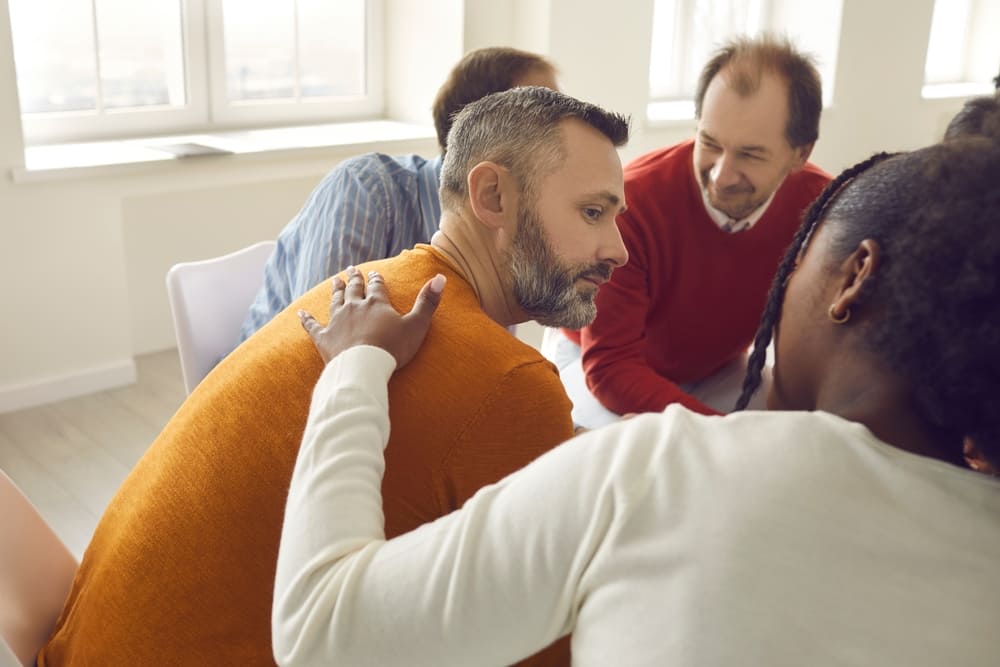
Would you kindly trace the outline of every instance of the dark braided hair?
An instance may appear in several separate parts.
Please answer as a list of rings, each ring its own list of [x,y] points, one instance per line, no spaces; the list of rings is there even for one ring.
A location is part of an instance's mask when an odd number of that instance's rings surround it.
[[[861,322],[863,344],[907,384],[913,405],[923,419],[955,448],[956,458],[961,457],[963,437],[970,439],[989,462],[1000,467],[1000,186],[1000,144],[983,137],[967,137],[892,157],[876,156],[848,170],[834,181],[814,204],[779,269],[762,320],[738,408],[744,408],[751,392],[759,385],[764,352],[780,312],[785,283],[795,261],[821,218],[830,225],[831,241],[828,262],[841,263],[865,238],[876,240],[884,254],[878,273],[865,285],[854,307],[878,314]]]

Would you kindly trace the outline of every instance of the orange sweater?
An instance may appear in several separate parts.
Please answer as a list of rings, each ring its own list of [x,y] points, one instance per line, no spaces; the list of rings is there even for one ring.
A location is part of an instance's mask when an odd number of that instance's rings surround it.
[[[123,484],[98,525],[52,638],[39,656],[39,665],[271,665],[270,608],[284,503],[311,396],[323,363],[294,314],[301,307],[326,320],[331,288],[327,280],[307,293],[232,353],[191,394]],[[394,307],[409,310],[422,283],[439,271],[448,277],[448,285],[426,341],[416,358],[392,378],[389,391],[392,434],[387,451],[383,493],[387,535],[392,537],[456,509],[480,487],[498,480],[572,435],[570,405],[553,366],[483,313],[471,287],[430,246],[420,246],[395,258],[361,265],[363,272],[375,267],[385,276]],[[568,665],[568,644],[564,639],[531,664]]]

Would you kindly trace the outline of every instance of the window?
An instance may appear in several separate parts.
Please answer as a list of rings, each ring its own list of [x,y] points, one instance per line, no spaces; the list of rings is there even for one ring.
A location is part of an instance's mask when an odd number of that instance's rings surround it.
[[[829,106],[832,96],[842,5],[841,0],[819,0],[807,3],[790,0],[654,0],[653,42],[651,51],[649,116],[653,119],[690,118],[694,116],[694,96],[700,70],[716,48],[731,36],[739,34],[755,35],[767,31],[785,35],[800,49],[814,56],[823,82],[824,103]]]
[[[1000,21],[1000,4],[986,0],[936,0],[933,15],[925,68],[924,97],[939,97],[984,94],[993,90],[993,77],[997,76],[1000,65],[1000,41],[996,36],[996,27]]]
[[[16,70],[26,144],[110,138],[260,125],[275,125],[375,117],[382,112],[380,69],[380,0],[79,0],[9,0]]]

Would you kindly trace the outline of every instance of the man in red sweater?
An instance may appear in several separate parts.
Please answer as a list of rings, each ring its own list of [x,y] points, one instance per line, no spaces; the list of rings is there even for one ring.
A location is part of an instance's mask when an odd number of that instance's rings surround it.
[[[574,420],[581,426],[595,427],[626,413],[658,411],[675,402],[707,414],[730,411],[739,393],[746,353],[757,327],[773,275],[805,211],[830,180],[829,175],[807,161],[816,140],[822,103],[820,77],[811,61],[782,39],[735,39],[720,49],[701,71],[695,101],[697,128],[695,139],[640,156],[624,171],[628,210],[617,219],[630,259],[597,294],[598,318],[580,332],[563,330],[566,338],[548,335],[547,347],[574,403]],[[572,361],[575,344],[581,346],[582,358]]]

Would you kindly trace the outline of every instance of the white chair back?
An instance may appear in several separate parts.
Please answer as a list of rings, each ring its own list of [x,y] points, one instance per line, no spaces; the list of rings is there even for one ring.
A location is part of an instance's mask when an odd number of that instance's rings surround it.
[[[78,565],[77,561],[28,499],[4,472],[0,471],[0,546],[0,666],[33,666],[38,652],[47,640],[63,607]]]
[[[190,393],[217,363],[237,346],[242,324],[256,295],[263,283],[264,267],[276,244],[273,240],[260,242],[229,254],[204,260],[178,263],[169,269],[165,278],[186,392]]]

